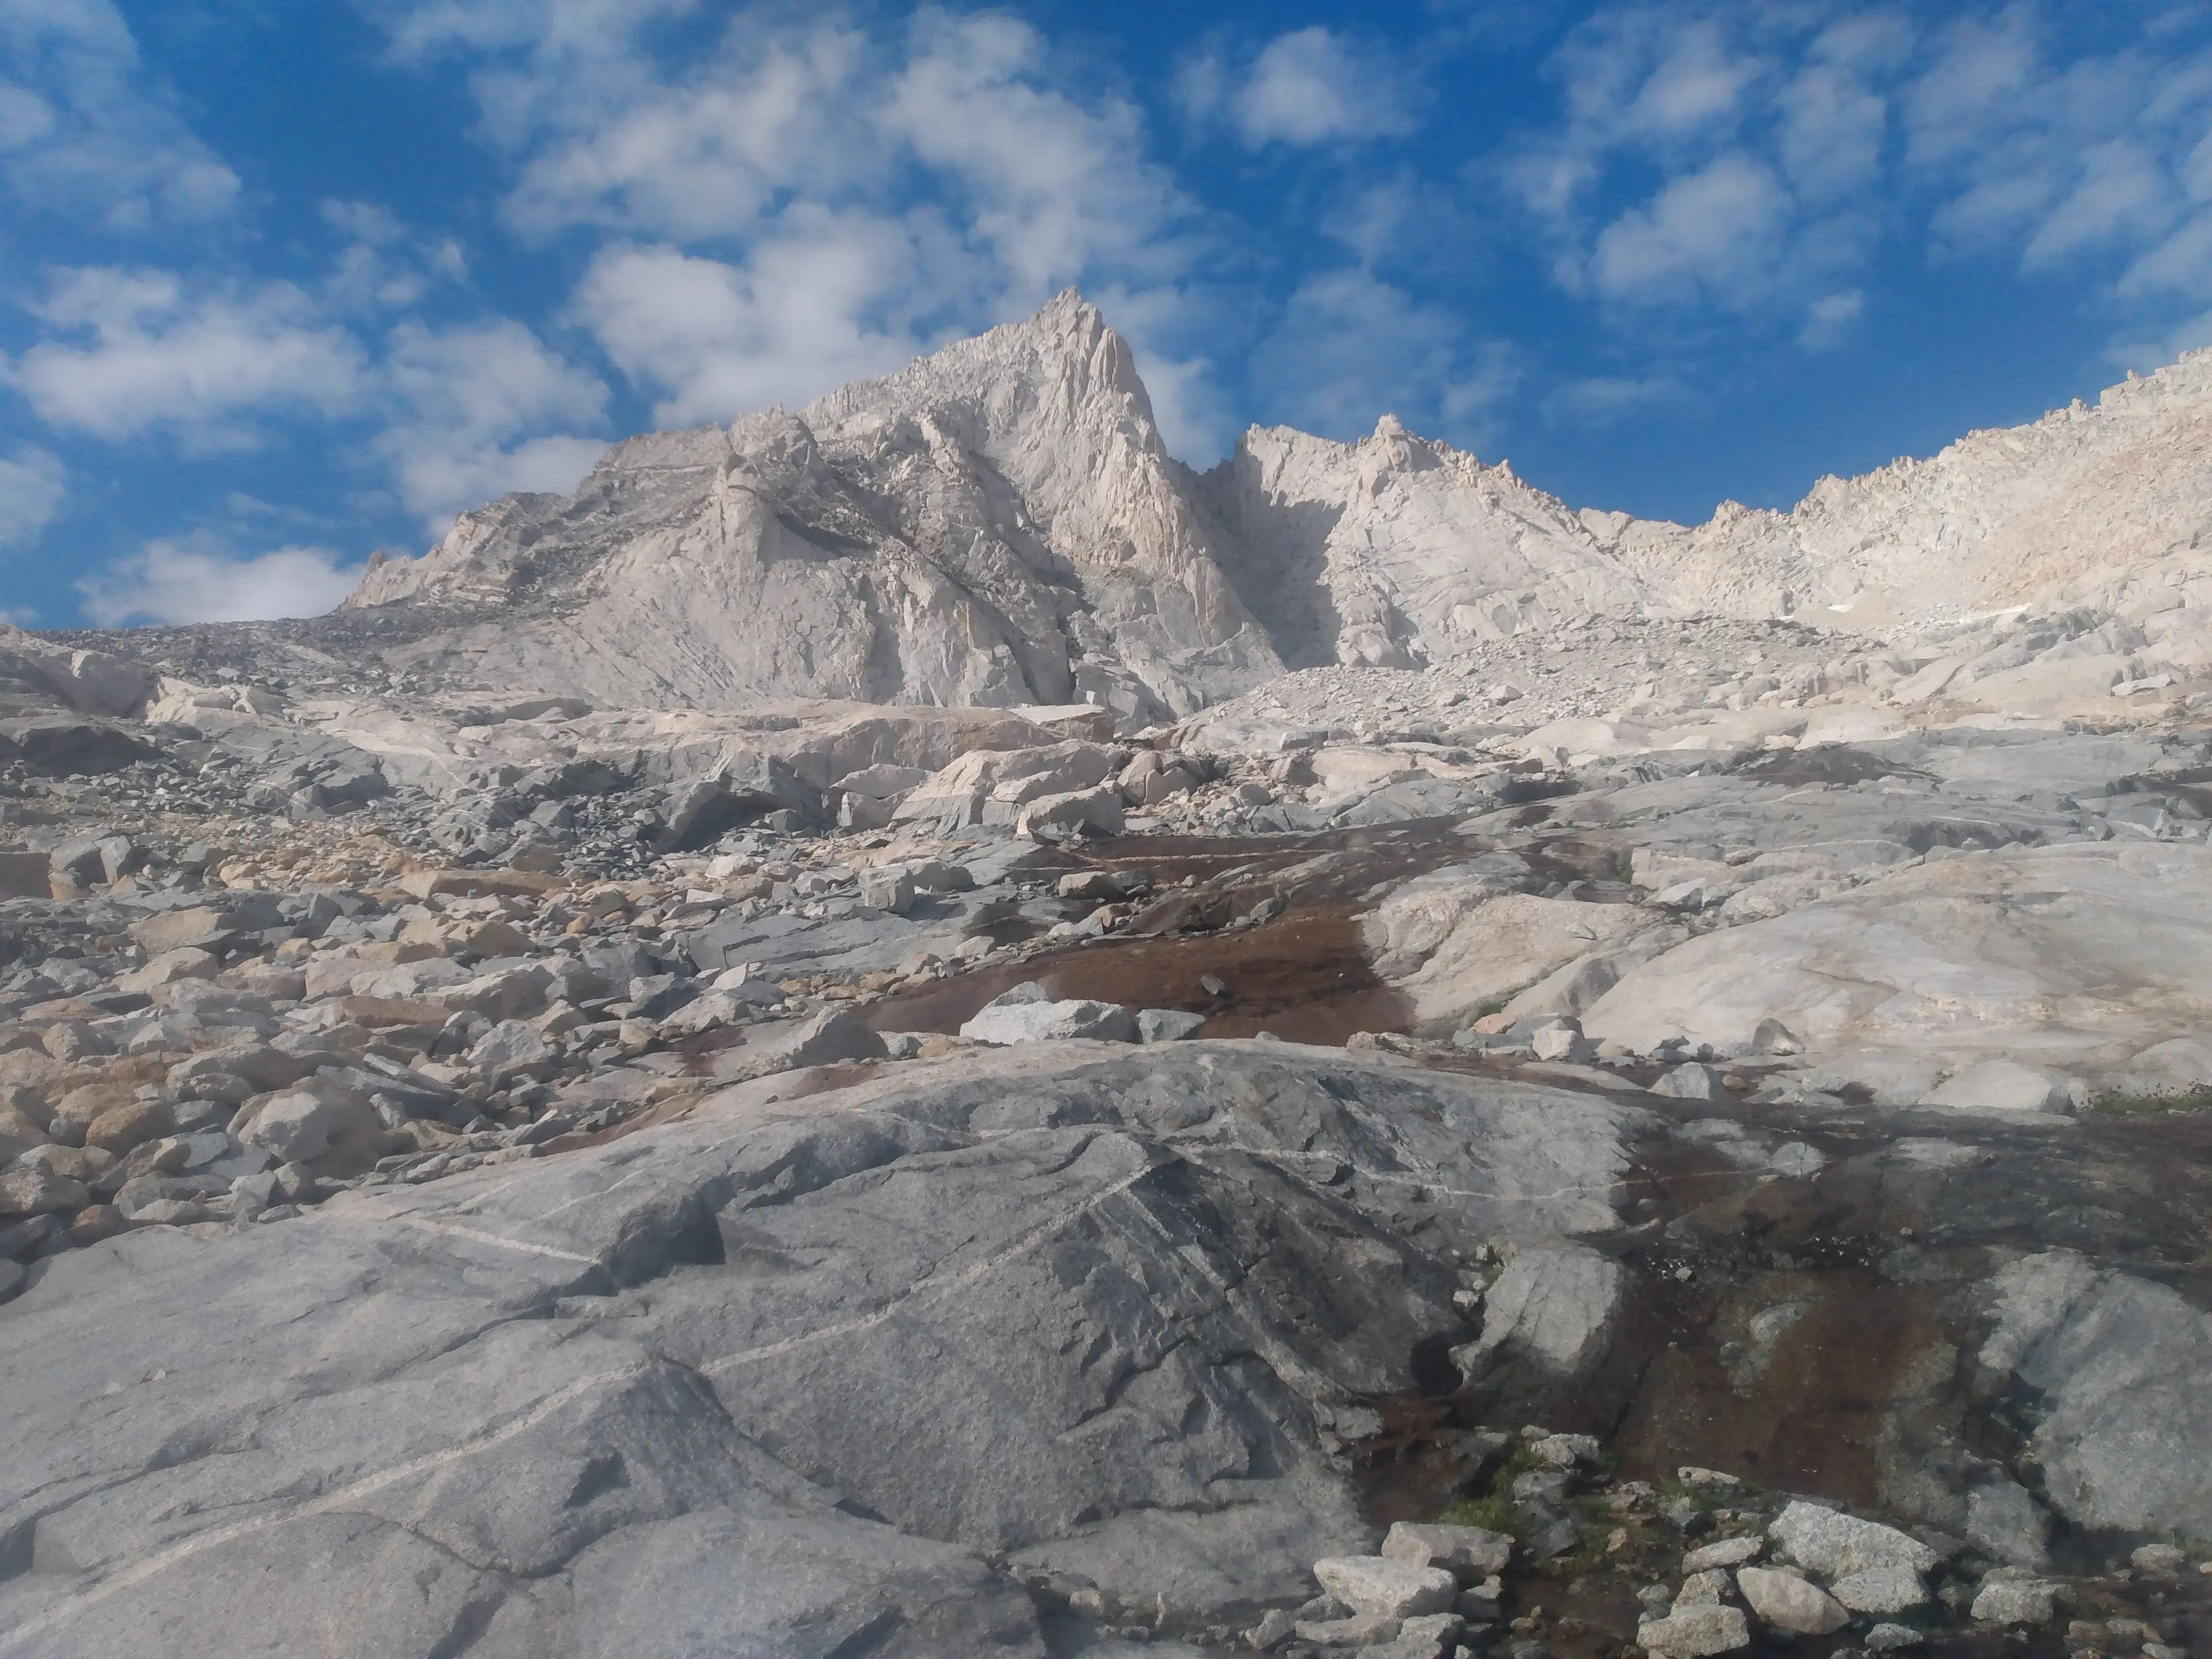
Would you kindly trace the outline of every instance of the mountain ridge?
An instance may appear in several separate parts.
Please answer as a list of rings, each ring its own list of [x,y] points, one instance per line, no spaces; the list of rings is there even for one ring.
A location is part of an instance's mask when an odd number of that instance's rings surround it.
[[[1139,723],[1232,697],[1289,665],[1421,666],[1508,635],[1594,618],[1706,611],[1741,618],[1801,615],[1855,632],[1956,619],[2201,546],[2212,518],[2212,351],[2015,428],[1977,429],[1936,453],[1851,477],[1824,477],[1787,513],[1723,502],[1698,526],[1571,505],[1495,463],[1410,433],[1392,416],[1350,443],[1255,425],[1219,465],[1200,474],[1168,453],[1131,350],[1096,307],[1069,289],[1030,318],[947,346],[888,375],[838,388],[794,412],[776,408],[685,432],[641,434],[611,447],[574,495],[513,495],[463,515],[437,549],[375,567],[345,604],[355,611],[432,603],[479,615],[388,651],[394,670],[433,684],[574,693],[611,702],[728,708],[778,696],[977,706],[1092,702]]]

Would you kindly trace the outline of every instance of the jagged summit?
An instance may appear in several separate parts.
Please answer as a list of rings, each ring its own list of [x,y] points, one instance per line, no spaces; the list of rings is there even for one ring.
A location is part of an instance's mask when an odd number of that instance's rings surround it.
[[[2191,551],[2212,522],[2212,352],[2014,429],[1972,433],[1936,456],[1819,484],[1789,514],[1725,504],[1693,528],[1569,504],[1385,415],[1368,438],[1341,444],[1280,427],[1251,428],[1224,463],[1200,477],[1168,455],[1130,349],[1097,309],[1071,288],[1030,318],[949,345],[890,375],[841,387],[795,412],[775,409],[687,432],[647,434],[611,447],[573,496],[516,495],[463,516],[439,548],[373,568],[348,605],[436,607],[439,623],[391,653],[393,665],[430,684],[555,693],[635,706],[731,707],[787,695],[939,705],[1096,701],[1133,719],[1183,714],[1291,665],[1418,666],[1529,629],[1626,614],[1805,615],[1855,628],[1964,615],[2017,603],[2045,586]]]

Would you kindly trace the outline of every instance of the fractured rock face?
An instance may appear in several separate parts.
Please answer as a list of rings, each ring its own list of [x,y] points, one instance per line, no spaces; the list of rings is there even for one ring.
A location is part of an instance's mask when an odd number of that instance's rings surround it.
[[[426,603],[503,611],[504,620],[441,629],[398,654],[410,669],[632,706],[734,707],[747,700],[793,695],[913,703],[1068,703],[1085,665],[1140,685],[1153,713],[1181,713],[1279,667],[1273,650],[1219,570],[1206,527],[1186,501],[1124,343],[1072,293],[1031,319],[953,346],[885,380],[848,386],[795,415],[774,410],[719,428],[637,439],[611,450],[574,497],[516,496],[462,519],[438,550],[372,570],[350,603],[358,608]]]

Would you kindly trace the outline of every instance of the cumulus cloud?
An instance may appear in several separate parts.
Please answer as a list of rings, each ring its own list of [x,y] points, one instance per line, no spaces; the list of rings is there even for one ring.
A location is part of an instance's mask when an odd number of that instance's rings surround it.
[[[1796,328],[1808,349],[1831,345],[1854,319],[1844,310],[1882,247],[1916,240],[1937,255],[2010,255],[2024,270],[2101,269],[2118,278],[2121,296],[2144,307],[2212,296],[2212,59],[2202,32],[2168,15],[2112,19],[2087,47],[2073,18],[2035,4],[1990,5],[1937,23],[1903,7],[1666,3],[1607,6],[1568,31],[1547,66],[1558,98],[1555,118],[1517,139],[1491,168],[1547,243],[1561,284],[1622,307],[1723,307]]]
[[[390,0],[375,7],[404,54],[463,53],[492,137],[514,153],[519,178],[504,206],[509,222],[534,236],[588,225],[623,234],[591,261],[569,307],[626,375],[659,395],[659,421],[720,419],[773,402],[800,403],[849,377],[887,370],[946,335],[1024,314],[1064,285],[1170,289],[1194,257],[1179,230],[1192,209],[1147,152],[1144,115],[1126,98],[1066,91],[1036,29],[1002,13],[962,16],[926,7],[898,27],[865,31],[840,21],[741,10],[710,50],[678,63],[655,58],[640,34],[640,17],[595,0]]]
[[[455,512],[514,490],[569,492],[605,448],[605,439],[576,434],[602,422],[608,392],[600,380],[555,355],[528,328],[511,319],[500,319],[439,331],[410,321],[393,331],[385,356],[384,382],[404,411],[375,443],[392,466],[402,501],[439,534]]]
[[[1038,302],[1070,281],[1117,273],[1162,277],[1188,263],[1192,251],[1174,243],[1171,227],[1186,205],[1164,172],[1145,159],[1143,119],[1133,106],[1110,97],[1086,106],[1042,82],[1042,41],[1029,26],[1000,16],[952,21],[925,15],[916,30],[911,58],[896,80],[882,116],[883,129],[941,175],[969,226],[969,237],[988,248],[1002,274],[1006,298],[1017,307]]]
[[[1828,350],[1841,343],[1865,311],[1864,292],[1855,289],[1823,295],[1807,307],[1804,321],[1799,334],[1799,343],[1809,351]]]
[[[310,297],[288,283],[196,294],[172,273],[106,268],[66,271],[35,313],[52,329],[74,339],[47,339],[30,348],[15,364],[10,376],[44,421],[113,440],[167,427],[194,449],[223,448],[253,441],[247,416],[287,407],[332,415],[357,404],[367,369],[353,337],[323,319]]]
[[[189,222],[220,216],[233,206],[240,185],[234,171],[189,131],[146,79],[131,31],[112,0],[0,0],[0,175],[18,199],[47,210],[128,231],[161,222]]]
[[[50,451],[26,444],[10,456],[0,459],[0,547],[19,547],[34,543],[47,526],[58,516],[68,495],[67,472],[61,460]]]
[[[1277,36],[1264,47],[1232,90],[1222,82],[1218,67],[1203,61],[1185,71],[1186,104],[1207,102],[1209,82],[1214,96],[1223,97],[1240,137],[1254,149],[1274,142],[1303,146],[1346,139],[1368,139],[1403,135],[1416,129],[1423,100],[1415,86],[1375,47],[1358,43],[1325,27],[1314,26]]]
[[[465,284],[469,276],[468,261],[458,241],[450,237],[419,237],[387,209],[373,203],[332,199],[319,204],[322,221],[343,240],[329,276],[319,285],[321,295],[332,308],[352,316],[414,307],[441,284]]]
[[[1589,273],[1597,289],[1610,297],[1630,300],[1711,298],[1735,303],[1765,285],[1775,265],[1794,204],[1770,168],[1739,153],[1723,155],[1699,172],[1674,179],[1648,204],[1623,215],[1598,237]]]
[[[1546,420],[1555,425],[1596,428],[1614,424],[1654,405],[1670,402],[1684,395],[1681,382],[1669,375],[1648,376],[1593,376],[1570,380],[1546,396],[1542,407]]]
[[[1278,331],[1255,352],[1254,378],[1273,415],[1322,434],[1347,440],[1365,434],[1384,413],[1394,413],[1415,428],[1468,441],[1473,427],[1511,387],[1510,368],[1501,356],[1471,343],[1464,319],[1443,307],[1419,303],[1411,294],[1361,268],[1324,273],[1310,278],[1292,295]]]
[[[803,179],[813,192],[854,185],[880,167],[884,157],[844,108],[863,70],[860,43],[846,32],[825,27],[800,37],[738,43],[704,78],[675,87],[641,82],[629,100],[563,112],[545,150],[528,158],[506,208],[512,222],[541,234],[575,222],[593,222],[654,235],[688,239],[744,234],[784,188]]]
[[[598,257],[577,291],[576,311],[612,360],[634,380],[665,393],[653,416],[664,426],[721,421],[773,405],[796,407],[847,380],[890,372],[913,355],[907,341],[862,321],[873,303],[900,281],[910,242],[879,222],[823,218],[797,236],[762,247],[741,267],[664,247],[617,248]]]
[[[288,546],[251,557],[235,557],[211,537],[198,535],[178,540],[157,540],[77,585],[83,611],[94,625],[177,624],[321,615],[341,602],[361,579],[364,566],[341,564],[340,556],[325,548]]]

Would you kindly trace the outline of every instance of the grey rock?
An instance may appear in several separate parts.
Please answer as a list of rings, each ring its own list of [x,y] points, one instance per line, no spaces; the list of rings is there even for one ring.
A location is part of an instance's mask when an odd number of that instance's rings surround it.
[[[1927,1638],[1924,1633],[1910,1626],[1890,1623],[1878,1623],[1869,1629],[1864,1639],[1864,1646],[1869,1653],[1884,1653],[1901,1651],[1924,1645]]]
[[[1379,1552],[1385,1558],[1452,1571],[1462,1584],[1478,1583],[1504,1571],[1510,1559],[1514,1541],[1505,1534],[1472,1526],[1398,1522],[1392,1525]]]
[[[1178,1010],[1142,1009],[1136,1013],[1135,1021],[1138,1041],[1146,1044],[1177,1042],[1195,1036],[1206,1023],[1205,1016]]]
[[[724,1650],[775,1650],[793,1630],[913,1629],[913,1655],[1041,1651],[1025,1595],[975,1554],[1003,1550],[1015,1571],[1083,1575],[1122,1606],[1212,1611],[1297,1595],[1312,1559],[1360,1548],[1367,1535],[1349,1481],[1319,1444],[1320,1412],[1413,1385],[1407,1355],[1450,1318],[1451,1271],[1406,1233],[1389,1197],[1368,1210],[1261,1155],[1295,1136],[1350,1160],[1415,1170],[1451,1199],[1452,1225],[1482,1237],[1512,1223],[1601,1224],[1632,1113],[1582,1096],[1401,1071],[1314,1051],[1227,1042],[1106,1059],[1062,1050],[979,1051],[784,1102],[775,1078],[732,1089],[685,1119],[562,1156],[338,1194],[298,1218],[206,1239],[153,1227],[54,1259],[11,1308],[0,1358],[0,1523],[24,1528],[46,1570],[0,1583],[0,1632],[23,1654],[286,1649],[306,1627],[331,1652],[433,1651],[463,1624],[487,1652],[653,1650],[675,1605]],[[1254,1227],[1251,1191],[1266,1194],[1272,1232]],[[1394,1296],[1364,1291],[1387,1258]]]
[[[2171,1289],[2121,1272],[2100,1269],[2072,1251],[2055,1251],[2025,1257],[2000,1271],[1990,1288],[1996,1323],[1978,1357],[1985,1369],[2015,1376],[2040,1394],[2044,1407],[2031,1441],[2051,1508],[2079,1526],[2212,1537],[2212,1401],[2200,1381],[2212,1368],[2212,1320]]]
[[[1136,1040],[1139,1031],[1134,1016],[1119,1005],[1084,1000],[1039,1000],[1033,987],[1024,987],[987,1005],[960,1027],[960,1035],[973,1041],[1001,1046],[1075,1038],[1126,1042]]]
[[[1769,1535],[1790,1560],[1814,1572],[1834,1578],[1880,1567],[1903,1567],[1919,1574],[1932,1570],[1939,1559],[1936,1550],[1900,1530],[1802,1500],[1790,1502],[1770,1526]]]
[[[1640,1621],[1636,1638],[1647,1652],[1662,1659],[1699,1659],[1748,1647],[1752,1637],[1743,1611],[1732,1606],[1716,1604],[1681,1607],[1663,1617]]]
[[[1395,1620],[1448,1611],[1458,1592],[1458,1582],[1449,1571],[1381,1556],[1343,1556],[1318,1559],[1313,1565],[1314,1576],[1324,1591],[1352,1607],[1357,1613]]]
[[[2185,1571],[2188,1560],[2187,1553],[2177,1545],[2154,1543],[2138,1547],[2130,1554],[2130,1565],[2134,1571],[2146,1577],[2159,1579],[2178,1578]]]
[[[1689,1552],[1683,1558],[1682,1566],[1685,1573],[1695,1573],[1711,1569],[1737,1567],[1756,1559],[1765,1549],[1766,1540],[1763,1532],[1754,1532],[1733,1538],[1725,1539]]]
[[[1832,1594],[1847,1607],[1856,1613],[1880,1614],[1901,1613],[1926,1604],[1929,1595],[1920,1572],[1901,1560],[1874,1566],[1836,1576],[1829,1587]]]
[[[1997,1578],[1994,1577],[1984,1582],[1972,1604],[1972,1615],[1977,1621],[2008,1625],[2042,1626],[2051,1623],[2055,1615],[2057,1587],[2046,1582],[2028,1578]]]
[[[1485,1296],[1481,1338],[1452,1354],[1464,1374],[1485,1376],[1510,1365],[1553,1383],[1578,1375],[1598,1359],[1623,1305],[1627,1277],[1619,1263],[1587,1245],[1562,1238],[1524,1242]]]
[[[2000,1481],[1976,1488],[1967,1497],[1966,1537],[1995,1559],[2020,1567],[2038,1568],[2046,1564],[2049,1517],[2027,1491],[2014,1481]]]
[[[1698,1062],[1687,1062],[1673,1067],[1651,1085],[1651,1092],[1666,1097],[1703,1102],[1725,1102],[1729,1097],[1717,1069]]]
[[[1746,1566],[1736,1572],[1736,1584],[1748,1607],[1765,1625],[1802,1635],[1826,1635],[1841,1628],[1850,1620],[1850,1612],[1832,1596],[1793,1571]]]
[[[1462,1632],[1462,1622],[1455,1613],[1442,1613],[1402,1619],[1395,1636],[1387,1642],[1366,1646],[1359,1650],[1359,1659],[1447,1659],[1459,1651],[1457,1638]]]
[[[754,1076],[842,1062],[879,1059],[888,1054],[884,1040],[849,1009],[828,1009],[809,1018],[780,1026],[757,1026],[749,1029],[745,1047],[739,1051],[745,1073]]]

